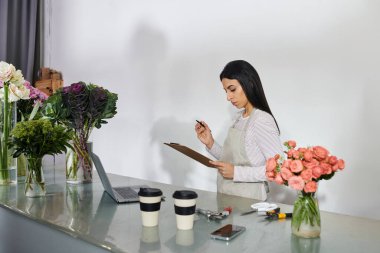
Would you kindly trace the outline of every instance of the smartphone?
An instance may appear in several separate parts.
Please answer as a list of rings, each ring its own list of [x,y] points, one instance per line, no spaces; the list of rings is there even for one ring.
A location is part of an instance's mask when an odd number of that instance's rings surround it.
[[[231,224],[228,224],[218,229],[211,233],[211,238],[221,240],[228,241],[234,238],[246,230],[246,228],[245,227]]]

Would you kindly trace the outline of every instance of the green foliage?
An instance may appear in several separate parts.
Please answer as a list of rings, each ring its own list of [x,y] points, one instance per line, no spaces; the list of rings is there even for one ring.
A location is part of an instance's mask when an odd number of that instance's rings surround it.
[[[44,115],[53,121],[53,122],[65,125],[67,128],[75,130],[76,134],[81,136],[85,140],[87,140],[93,128],[100,128],[102,124],[106,124],[107,123],[106,119],[112,118],[117,113],[116,108],[116,103],[118,99],[118,95],[110,92],[108,90],[94,84],[87,84],[83,82],[78,82],[62,88],[55,92],[44,104]]]
[[[334,176],[335,172],[331,172],[333,173],[321,175],[320,180],[325,179],[323,180],[328,180],[332,178]]]
[[[67,125],[66,119],[68,118],[69,114],[69,109],[65,107],[62,101],[62,97],[61,95],[62,89],[60,89],[47,99],[44,105],[43,112],[44,116],[48,117],[53,123]]]
[[[45,155],[53,155],[61,153],[65,151],[67,146],[70,147],[69,141],[72,139],[72,132],[67,130],[66,128],[60,125],[53,125],[48,119],[40,119],[36,120],[31,120],[17,123],[15,127],[11,132],[12,140],[10,144],[15,148],[14,157],[17,157],[23,153],[28,157],[33,158],[41,158]]]

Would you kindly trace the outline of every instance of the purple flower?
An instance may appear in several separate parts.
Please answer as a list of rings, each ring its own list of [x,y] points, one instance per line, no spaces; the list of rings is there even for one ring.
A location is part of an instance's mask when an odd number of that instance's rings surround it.
[[[95,87],[97,88],[94,88],[93,92],[94,96],[94,100],[97,101],[105,101],[107,99],[107,95],[105,90],[104,89],[100,87]]]
[[[71,91],[72,93],[77,95],[78,94],[79,94],[84,91],[86,85],[84,83],[78,82],[80,83],[73,83],[71,86]]]
[[[62,92],[66,94],[71,92],[71,86],[65,86],[64,88],[63,86]]]
[[[30,90],[29,98],[33,100],[34,101],[34,105],[37,101],[40,101],[42,105],[42,103],[49,97],[44,93],[42,92],[38,89],[34,87],[27,81],[24,84],[25,87]]]
[[[26,88],[31,89],[29,88],[33,87],[30,83],[30,82],[25,80],[24,85]]]

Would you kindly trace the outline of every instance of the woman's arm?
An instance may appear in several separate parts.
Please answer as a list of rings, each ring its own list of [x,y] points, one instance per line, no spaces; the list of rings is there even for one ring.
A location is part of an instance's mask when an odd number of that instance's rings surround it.
[[[214,141],[213,145],[212,145],[211,149],[208,149],[206,146],[206,149],[208,152],[209,153],[213,156],[218,160],[220,160],[222,153],[222,146],[218,144],[218,143]]]

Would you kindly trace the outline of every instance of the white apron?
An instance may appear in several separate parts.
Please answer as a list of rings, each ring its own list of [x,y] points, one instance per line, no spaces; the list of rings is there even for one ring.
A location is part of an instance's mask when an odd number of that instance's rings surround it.
[[[221,161],[230,163],[236,166],[252,166],[246,154],[245,147],[245,139],[246,131],[250,120],[254,117],[252,112],[250,117],[242,130],[237,129],[232,127],[229,130],[228,135],[224,143]],[[268,187],[266,182],[235,182],[231,179],[225,179],[218,172],[217,179],[217,188],[218,192],[226,194],[250,198],[256,199],[261,201],[266,200]]]

